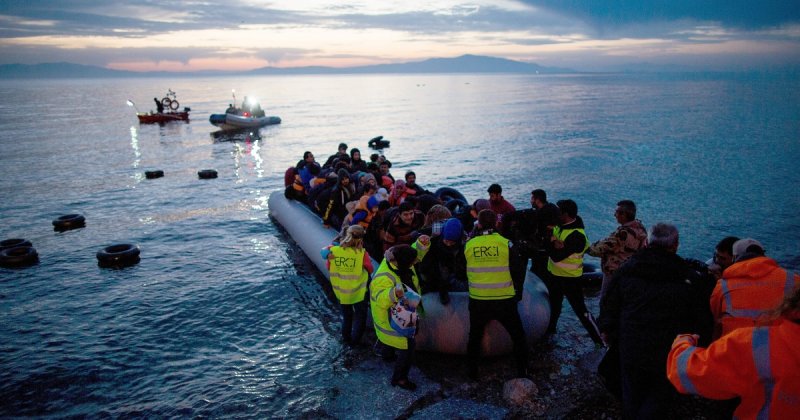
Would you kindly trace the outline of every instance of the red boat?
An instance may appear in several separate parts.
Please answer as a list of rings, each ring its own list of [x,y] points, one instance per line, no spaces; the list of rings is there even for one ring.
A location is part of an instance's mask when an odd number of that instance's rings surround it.
[[[155,98],[158,108],[158,112],[141,113],[137,111],[137,117],[140,123],[162,123],[174,121],[189,121],[190,107],[184,107],[182,111],[177,111],[180,106],[174,91],[169,88],[167,94],[159,101]],[[128,99],[127,104],[135,108],[134,102]]]
[[[189,121],[189,114],[188,110],[181,112],[148,113],[137,113],[137,117],[140,123],[161,123],[173,121]]]

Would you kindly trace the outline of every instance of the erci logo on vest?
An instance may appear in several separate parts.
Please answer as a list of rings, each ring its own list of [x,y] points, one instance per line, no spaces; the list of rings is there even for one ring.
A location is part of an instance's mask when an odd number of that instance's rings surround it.
[[[356,259],[354,258],[342,257],[335,257],[333,260],[334,265],[337,267],[350,268],[354,268],[356,264]]]
[[[495,262],[499,261],[500,254],[498,246],[473,246],[472,249],[472,256],[482,263],[487,262]]]

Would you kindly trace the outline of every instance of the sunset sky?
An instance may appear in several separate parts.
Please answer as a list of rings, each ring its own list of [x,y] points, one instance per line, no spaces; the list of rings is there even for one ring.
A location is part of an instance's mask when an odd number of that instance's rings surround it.
[[[637,63],[684,66],[705,70],[741,70],[800,67],[800,0],[470,0],[340,1],[328,0],[122,1],[118,0],[42,1],[1,0],[0,5],[0,64],[31,64],[63,61],[115,69],[142,71],[244,70],[268,66],[289,67],[317,65],[338,67],[416,61],[437,57],[453,57],[465,54],[485,55],[579,70],[606,70]]]

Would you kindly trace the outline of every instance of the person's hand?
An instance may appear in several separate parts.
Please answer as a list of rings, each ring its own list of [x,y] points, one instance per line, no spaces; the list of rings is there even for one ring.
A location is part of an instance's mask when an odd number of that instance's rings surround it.
[[[551,243],[553,243],[553,247],[556,249],[563,249],[564,247],[564,242],[559,240],[555,240]]]
[[[676,337],[676,341],[686,341],[692,346],[697,346],[698,341],[699,339],[699,335],[695,334],[680,334]]]
[[[398,299],[402,298],[404,295],[404,291],[402,286],[399,286],[394,289],[395,291],[395,297]]]
[[[426,247],[430,245],[430,236],[422,234],[418,239],[418,240],[422,245]]]

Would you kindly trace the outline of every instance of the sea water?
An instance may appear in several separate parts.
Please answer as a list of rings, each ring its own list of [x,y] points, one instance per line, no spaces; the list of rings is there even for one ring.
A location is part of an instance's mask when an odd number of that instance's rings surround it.
[[[368,140],[381,134],[392,144],[384,153],[396,178],[413,169],[420,184],[431,190],[444,186],[456,187],[471,200],[486,197],[489,184],[501,183],[504,197],[519,208],[528,207],[531,189],[544,188],[552,201],[574,198],[591,241],[600,239],[616,228],[613,213],[617,200],[633,199],[646,226],[663,220],[679,226],[682,256],[706,260],[721,237],[733,235],[760,239],[771,257],[787,268],[800,269],[800,192],[800,100],[800,82],[793,78],[765,76],[584,74],[580,75],[376,75],[0,81],[0,239],[30,239],[40,256],[40,264],[24,269],[0,269],[0,416],[25,415],[197,416],[272,417],[322,414],[342,374],[337,310],[319,275],[269,217],[268,194],[283,188],[283,172],[309,150],[323,161],[341,141],[369,156]],[[267,114],[281,116],[283,124],[232,135],[218,132],[207,119],[247,95],[258,98]],[[128,99],[141,111],[149,111],[169,88],[177,92],[180,107],[192,107],[190,123],[139,125]],[[141,249],[141,263],[121,270],[98,268],[95,252],[115,243],[136,243]],[[72,212],[86,216],[86,228],[54,233],[51,220]],[[217,169],[218,179],[198,180],[197,170]],[[144,170],[163,169],[165,177],[146,180]]]

